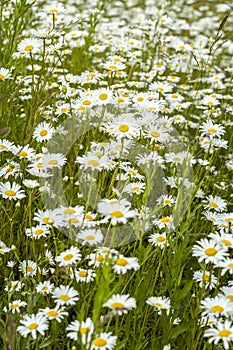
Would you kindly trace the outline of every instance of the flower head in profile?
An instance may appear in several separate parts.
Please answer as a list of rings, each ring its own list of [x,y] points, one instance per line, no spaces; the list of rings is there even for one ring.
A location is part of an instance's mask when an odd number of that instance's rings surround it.
[[[116,314],[122,315],[124,313],[126,314],[130,310],[134,308],[136,308],[136,300],[128,295],[129,294],[125,295],[115,294],[117,295],[113,295],[108,301],[103,304],[104,307],[108,307]]]
[[[20,320],[20,323],[23,325],[18,326],[17,330],[23,337],[27,337],[28,335],[32,335],[32,338],[35,339],[37,338],[39,332],[42,335],[44,335],[46,330],[48,329],[48,321],[46,317],[40,314],[33,314],[31,315],[26,315],[25,314],[24,319]]]

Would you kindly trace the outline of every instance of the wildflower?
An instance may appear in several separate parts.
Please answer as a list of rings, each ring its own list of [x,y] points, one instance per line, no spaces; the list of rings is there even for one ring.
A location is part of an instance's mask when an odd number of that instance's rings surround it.
[[[70,249],[68,249],[60,254],[59,256],[55,257],[55,259],[59,264],[60,267],[64,266],[68,266],[74,264],[81,259],[81,257],[80,250],[77,248],[73,246],[71,246]]]
[[[24,307],[28,304],[26,302],[19,300],[15,300],[10,303],[9,304],[9,310],[14,314],[16,312],[20,313],[18,312],[20,312],[20,308],[23,307]]]
[[[101,332],[98,336],[94,337],[94,339],[91,343],[91,350],[101,350],[99,349],[106,350],[112,350],[116,344],[117,338],[116,336],[112,336],[112,334],[111,332],[107,333],[105,332]]]
[[[54,288],[54,284],[49,281],[43,281],[45,282],[41,282],[36,285],[36,291],[41,294],[51,294]]]
[[[81,240],[83,245],[87,244],[92,246],[98,244],[102,242],[104,237],[101,231],[100,230],[92,229],[85,229],[87,230],[82,230],[79,234],[78,232],[77,238]]]
[[[127,271],[132,269],[136,271],[137,270],[140,268],[138,261],[139,260],[135,257],[125,257],[122,255],[120,255],[115,261],[113,267],[114,272],[115,272],[118,274],[125,274]]]
[[[225,130],[223,126],[219,124],[215,124],[210,120],[208,120],[205,122],[200,126],[201,136],[208,136],[210,139],[214,137],[221,137],[225,132]]]
[[[37,265],[34,261],[28,260],[24,260],[20,265],[19,270],[22,271],[25,276],[35,276],[37,272]]]
[[[82,343],[85,344],[89,343],[92,337],[94,330],[94,325],[93,321],[89,318],[85,319],[87,320],[81,322],[81,324],[78,320],[71,322],[71,324],[66,328],[67,332],[68,330],[67,337],[76,341],[78,340],[78,336],[79,334],[81,335]]]
[[[61,168],[66,162],[66,158],[63,154],[59,153],[50,153],[43,155],[43,156],[41,160],[42,163],[44,168],[52,168],[56,167],[57,168]]]
[[[94,279],[96,275],[95,271],[91,269],[87,269],[79,268],[79,269],[74,271],[75,278],[77,282],[83,282],[88,283],[94,280]]]
[[[166,233],[153,233],[155,234],[151,234],[148,239],[149,242],[153,244],[152,245],[160,247],[161,249],[164,248],[165,245],[168,245],[168,242],[166,237]]]
[[[0,183],[0,194],[6,199],[12,199],[16,200],[24,198],[26,196],[24,190],[22,190],[20,186],[14,182],[12,184],[9,182],[5,182],[7,183]]]
[[[211,343],[217,344],[220,341],[222,341],[225,349],[228,350],[229,348],[229,342],[232,342],[233,340],[233,326],[231,322],[232,321],[226,320],[222,322],[216,322],[216,324],[212,327],[206,330],[204,336],[207,337],[208,337],[208,342]]]
[[[226,210],[226,201],[217,196],[213,196],[211,195],[207,197],[208,204],[207,204],[203,207],[208,210],[209,209],[216,210],[214,211],[221,212]]]
[[[4,68],[0,68],[0,82],[5,80],[7,79],[11,79],[12,77],[11,78],[11,73],[9,69]]]
[[[231,258],[226,258],[224,259],[223,259],[215,263],[215,267],[220,267],[221,269],[221,275],[224,275],[227,271],[229,274],[233,274],[233,259]]]
[[[193,277],[194,281],[198,282],[200,287],[202,288],[204,285],[205,289],[212,289],[216,286],[217,282],[217,279],[213,273],[212,274],[208,271],[203,271],[199,270],[201,271],[195,271]]]
[[[136,120],[131,114],[122,115],[117,117],[112,121],[108,122],[105,121],[102,127],[101,128],[111,135],[114,136],[119,140],[119,139],[126,138],[130,139],[134,137],[139,136],[139,132],[140,132],[137,121]]]
[[[105,105],[111,102],[112,100],[113,94],[111,90],[109,89],[103,88],[99,88],[101,89],[95,90],[93,95],[95,99],[97,104],[100,105]]]
[[[167,311],[167,313],[169,313],[170,307],[170,299],[166,297],[162,296],[161,298],[160,296],[158,297],[152,296],[147,299],[146,303],[152,306],[154,306],[154,310],[159,312],[160,315],[162,309],[168,310]]]
[[[8,292],[19,291],[21,290],[24,285],[24,283],[18,280],[13,280],[15,281],[11,281],[10,284],[10,285],[5,286],[4,290]]]
[[[229,300],[233,303],[233,287],[222,287],[220,290],[221,294],[223,295]]]
[[[196,245],[195,244],[192,250],[193,250],[193,256],[194,256],[198,257],[198,262],[205,261],[206,263],[210,262],[212,263],[216,263],[221,259],[223,259],[226,255],[227,257],[227,252],[225,248],[214,240],[212,239],[207,240],[209,239],[204,238],[204,239],[199,240]]]
[[[34,137],[37,142],[42,142],[47,141],[51,139],[54,133],[54,129],[49,123],[43,122],[36,127],[33,133],[33,139]]]
[[[11,142],[5,139],[0,139],[0,153],[3,152],[8,151],[12,151],[13,149],[14,144]]]
[[[24,337],[26,337],[31,334],[34,340],[35,339],[37,338],[37,333],[40,333],[41,335],[45,335],[45,332],[48,328],[48,323],[47,318],[42,315],[37,314],[34,314],[30,315],[26,315],[25,314],[24,319],[20,320],[20,323],[23,325],[18,326],[17,331]]]
[[[73,305],[79,300],[78,296],[78,292],[73,288],[68,286],[65,286],[61,285],[60,287],[56,287],[52,293],[52,297],[54,298],[56,303],[59,305]]]
[[[115,294],[117,295],[113,295],[108,301],[103,304],[104,307],[109,307],[114,313],[115,314],[122,315],[123,313],[127,314],[130,309],[136,308],[136,300],[128,295],[130,294],[125,295]]]
[[[40,52],[42,48],[43,44],[42,41],[34,38],[26,38],[28,39],[23,39],[18,45],[17,50],[19,53],[19,57],[26,57]]]
[[[36,188],[37,187],[41,185],[35,180],[25,179],[23,181],[24,186],[30,189]]]
[[[211,233],[210,232],[209,237],[213,239],[218,243],[221,244],[227,248],[233,248],[233,238],[231,234],[222,232],[221,233],[215,232],[217,233]]]
[[[57,305],[55,308],[51,308],[47,307],[44,309],[40,309],[38,313],[39,315],[43,315],[44,316],[48,319],[51,320],[55,319],[57,322],[61,323],[62,319],[66,316],[68,316],[68,312],[65,311]]]
[[[140,182],[133,182],[129,184],[124,187],[123,192],[133,195],[134,194],[140,194],[144,192],[145,188],[145,184]]]
[[[212,298],[208,297],[201,301],[201,308],[205,310],[202,313],[202,315],[213,315],[218,317],[219,316],[229,316],[233,311],[233,306],[231,302],[225,297],[221,295]]]
[[[41,225],[42,224],[29,228],[26,229],[25,232],[27,236],[33,239],[38,239],[42,237],[45,237],[50,234],[50,231],[48,225]]]

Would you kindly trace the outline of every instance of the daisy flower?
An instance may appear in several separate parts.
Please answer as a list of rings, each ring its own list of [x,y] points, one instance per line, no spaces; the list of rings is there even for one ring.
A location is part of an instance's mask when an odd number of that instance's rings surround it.
[[[107,333],[105,332],[101,332],[99,335],[94,337],[94,339],[91,344],[91,350],[101,350],[99,349],[106,350],[111,350],[115,347],[117,339],[117,337],[116,336],[112,336],[112,334],[111,332]]]
[[[35,180],[28,179],[24,179],[23,182],[24,186],[30,189],[36,188],[37,187],[41,185]]]
[[[26,196],[24,190],[22,190],[20,186],[14,182],[12,184],[9,182],[5,182],[7,183],[0,183],[0,193],[4,199],[12,199],[16,200],[24,198]]]
[[[14,146],[15,145],[11,142],[5,139],[0,139],[0,153],[6,151],[12,151]]]
[[[83,282],[88,283],[94,280],[96,275],[95,271],[91,269],[86,269],[80,268],[74,272],[75,278],[77,282]]]
[[[205,263],[213,263],[215,264],[220,260],[226,257],[228,253],[227,252],[226,248],[225,248],[214,240],[215,239],[209,239],[209,240],[206,238],[199,240],[196,245],[192,248],[193,253],[193,257],[194,256],[198,257],[198,261],[201,262],[201,261],[205,261]]]
[[[51,294],[54,288],[54,284],[49,281],[43,281],[45,282],[41,282],[36,285],[36,291],[41,294]]]
[[[112,225],[116,225],[117,223],[121,223],[126,224],[128,218],[132,218],[136,216],[137,214],[136,210],[130,210],[130,206],[129,208],[130,203],[127,201],[123,200],[117,201],[119,200],[106,200],[104,199],[99,202],[97,206],[98,212],[102,215],[104,215],[106,220],[111,220]]]
[[[82,241],[82,245],[90,245],[92,246],[98,244],[102,242],[104,237],[101,231],[100,230],[92,229],[85,229],[87,230],[82,230],[79,234],[78,232],[77,238],[81,240]]]
[[[118,274],[125,274],[127,271],[132,269],[136,271],[140,268],[140,266],[136,257],[125,257],[122,255],[120,255],[115,261],[113,267],[114,272]]]
[[[37,272],[37,266],[36,262],[29,260],[25,260],[20,264],[19,269],[19,271],[22,271],[25,276],[35,276]]]
[[[160,247],[161,249],[164,248],[165,245],[168,245],[168,242],[166,237],[166,233],[153,233],[155,234],[151,234],[148,239],[149,242],[153,244],[152,245]]]
[[[68,312],[65,311],[57,305],[55,308],[51,308],[47,307],[44,309],[40,309],[38,313],[38,314],[46,317],[47,319],[51,320],[55,319],[57,322],[61,323],[62,319],[66,316],[68,316]]]
[[[77,341],[79,337],[78,336],[80,332],[81,336],[83,345],[84,344],[90,343],[94,330],[94,325],[93,321],[89,318],[85,319],[87,320],[81,322],[81,324],[78,320],[71,322],[71,324],[66,328],[67,332],[68,330],[67,337],[73,340]]]
[[[233,286],[231,287],[222,287],[220,290],[221,294],[223,295],[233,303]]]
[[[42,164],[43,164],[43,168],[47,169],[48,168],[52,168],[56,167],[57,168],[61,168],[66,162],[66,158],[63,154],[59,153],[50,153],[43,155],[43,156],[41,160]]]
[[[9,69],[4,68],[0,68],[0,82],[5,80],[7,79],[11,79],[11,73]]]
[[[226,259],[219,261],[215,263],[215,267],[220,267],[221,269],[221,275],[224,275],[227,271],[229,274],[233,274],[233,259],[231,258],[226,258]]]
[[[56,287],[52,293],[52,298],[54,298],[56,303],[59,305],[74,305],[79,300],[78,293],[74,288],[67,286],[65,286],[61,285],[60,287]]]
[[[10,285],[5,286],[4,290],[10,292],[16,291],[20,291],[24,285],[24,283],[18,280],[13,280],[15,281],[11,281],[10,284]]]
[[[122,315],[123,313],[127,314],[130,309],[136,308],[136,300],[128,295],[130,294],[125,295],[115,294],[117,295],[113,295],[108,301],[103,304],[103,307],[109,307],[112,311],[113,309],[114,314]]]
[[[217,212],[221,212],[226,210],[226,201],[219,197],[217,196],[213,196],[211,195],[206,198],[208,202],[208,204],[207,204],[203,207],[207,210],[211,209],[217,211]]]
[[[139,136],[140,131],[136,120],[133,116],[129,114],[130,115],[122,115],[117,117],[111,122],[112,121],[108,122],[105,121],[102,127],[102,129],[111,135],[116,137],[118,139],[127,138],[131,139],[131,138]]]
[[[218,232],[214,233],[210,233],[209,236],[209,237],[213,239],[217,242],[221,244],[227,248],[233,248],[233,238],[232,234],[221,232],[223,233],[219,233]]]
[[[162,309],[168,310],[167,311],[167,313],[169,313],[170,307],[170,299],[166,297],[162,296],[157,297],[153,296],[147,299],[146,303],[152,306],[153,306],[155,311],[159,311],[159,315],[160,314]]]
[[[201,301],[201,307],[204,311],[203,310],[202,315],[213,315],[218,317],[219,316],[226,316],[226,317],[232,314],[233,310],[233,305],[231,301],[224,296],[220,295],[212,298],[208,297]]]
[[[218,322],[212,327],[206,330],[204,336],[207,337],[208,337],[208,342],[216,344],[221,341],[222,343],[223,341],[224,348],[227,350],[229,349],[229,342],[232,342],[233,340],[233,325],[230,320],[226,320],[223,322]]]
[[[38,142],[42,142],[47,141],[51,139],[54,133],[54,129],[51,125],[51,124],[44,122],[42,122],[36,127],[33,133],[33,138]]]
[[[101,88],[97,90],[95,90],[93,95],[95,99],[97,104],[100,105],[105,105],[111,102],[112,100],[113,94],[111,90],[106,88]]]
[[[40,333],[41,335],[45,335],[45,332],[48,328],[48,321],[46,317],[42,315],[34,314],[30,315],[26,315],[25,314],[24,319],[20,320],[20,323],[23,325],[18,326],[17,331],[24,337],[26,337],[31,334],[34,340],[37,338],[37,334]]]
[[[133,195],[134,194],[139,194],[144,193],[145,188],[145,184],[143,183],[137,182],[133,182],[129,184],[124,187],[123,192],[126,193]]]
[[[19,312],[18,313],[22,310],[20,310],[21,307],[25,307],[27,304],[26,302],[19,300],[15,300],[10,303],[9,304],[9,310],[14,314],[15,312]]]
[[[200,287],[203,288],[201,287],[205,286],[205,289],[211,289],[215,288],[215,287],[217,283],[217,278],[212,274],[208,271],[204,271],[200,270],[194,272],[194,276],[193,277],[194,281],[198,282]]]
[[[55,259],[59,264],[60,267],[64,266],[68,266],[74,264],[78,261],[81,260],[82,255],[81,257],[80,251],[79,249],[73,246],[71,246],[70,249],[68,249],[60,254],[59,256],[55,257]]]
[[[26,57],[40,52],[43,46],[43,45],[42,41],[34,38],[25,38],[27,39],[23,39],[18,45],[17,50],[19,53],[20,57]]]
[[[46,225],[41,225],[42,224],[29,228],[26,229],[25,232],[28,237],[34,239],[38,239],[42,237],[45,237],[50,234],[50,231],[48,226]]]
[[[201,136],[208,136],[210,139],[216,137],[220,137],[225,134],[225,130],[223,126],[219,124],[215,124],[210,120],[208,120],[205,122],[200,126]]]

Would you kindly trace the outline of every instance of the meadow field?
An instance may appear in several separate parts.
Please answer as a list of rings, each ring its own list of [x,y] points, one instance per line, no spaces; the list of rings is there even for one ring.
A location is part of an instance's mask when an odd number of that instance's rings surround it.
[[[233,32],[233,7],[230,1],[154,0],[0,0],[0,196],[1,218],[0,255],[1,272],[0,329],[0,349],[9,350],[215,350],[233,349],[233,201],[232,196],[233,160]]]

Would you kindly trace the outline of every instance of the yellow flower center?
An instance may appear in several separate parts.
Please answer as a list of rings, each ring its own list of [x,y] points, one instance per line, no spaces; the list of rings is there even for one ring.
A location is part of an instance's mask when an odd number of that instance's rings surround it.
[[[227,263],[227,267],[232,269],[233,267],[233,263],[229,263],[228,265]]]
[[[54,317],[58,316],[58,312],[55,310],[51,310],[47,312],[47,316]]]
[[[70,224],[74,224],[79,222],[77,218],[71,218],[69,221]]]
[[[58,13],[58,10],[56,9],[50,9],[49,12],[52,13]]]
[[[175,157],[172,159],[176,162],[182,161],[181,160],[181,158],[179,157]]]
[[[160,133],[155,131],[153,131],[152,133],[151,131],[151,136],[156,138],[160,136]]]
[[[41,135],[39,136],[43,136],[42,137],[47,135],[48,134],[47,130],[41,130],[39,134]]]
[[[12,309],[15,309],[20,305],[17,303],[13,304],[11,306]]]
[[[81,327],[83,328],[79,328],[81,329],[79,330],[81,334],[85,334],[89,332],[90,330],[90,329],[86,327]]]
[[[0,80],[2,80],[6,77],[4,75],[0,74]]]
[[[36,235],[39,235],[43,233],[44,231],[42,229],[38,229],[34,231],[35,236]]]
[[[218,336],[221,337],[227,337],[231,335],[233,333],[229,330],[226,329],[219,331]]]
[[[63,259],[66,261],[68,261],[72,259],[74,255],[72,254],[69,254],[65,255]]]
[[[141,188],[137,187],[132,187],[131,191],[132,189],[132,192],[135,192],[139,190]]]
[[[21,151],[21,153],[20,151],[18,155],[24,157],[25,157],[29,154],[25,151]]]
[[[98,161],[93,159],[94,160],[89,160],[87,163],[88,165],[93,166],[95,167],[99,165],[99,162]]]
[[[160,303],[155,303],[155,306],[161,309],[162,308],[162,304]]]
[[[33,270],[33,268],[31,266],[27,266],[26,269],[27,272],[32,272]]]
[[[165,237],[161,236],[160,236],[156,238],[156,241],[160,243],[164,242],[166,239]]]
[[[214,134],[218,131],[214,128],[210,128],[206,131],[209,133],[214,133]]]
[[[124,217],[124,214],[120,211],[114,211],[110,213],[110,216],[114,218],[120,218]]]
[[[102,100],[106,100],[108,96],[107,94],[103,93],[99,95],[99,99]]]
[[[171,204],[171,200],[167,200],[169,199],[165,200],[164,199],[164,204],[169,205],[167,204]]]
[[[226,246],[230,246],[233,244],[228,240],[224,239],[223,238],[221,242]]]
[[[232,303],[233,301],[233,295],[228,295],[227,297]]]
[[[34,330],[38,328],[39,326],[39,324],[35,323],[31,323],[28,327],[29,330]]]
[[[160,222],[165,223],[166,223],[170,222],[170,218],[168,217],[164,217],[160,219]]]
[[[103,255],[100,254],[96,259],[99,263],[100,262],[104,261],[104,259]]]
[[[91,215],[87,214],[85,216],[86,221],[87,220],[92,221],[93,219],[93,217]]]
[[[218,207],[217,203],[213,202],[212,202],[208,205],[212,208],[218,208]]]
[[[49,160],[48,164],[51,165],[57,165],[58,164],[58,160],[52,159],[54,160]]]
[[[208,248],[205,250],[205,254],[208,256],[215,256],[217,254],[217,250],[214,248]]]
[[[66,113],[67,112],[67,108],[62,108],[61,111],[62,113]]]
[[[85,236],[86,241],[87,240],[90,240],[91,241],[95,239],[95,236],[91,235],[89,235]]]
[[[83,105],[90,105],[91,103],[91,101],[89,100],[84,100],[83,103]]]
[[[104,347],[107,343],[105,339],[101,338],[98,338],[93,341],[93,345],[97,346],[98,347]]]
[[[210,310],[214,313],[221,313],[225,310],[224,309],[223,307],[219,305],[216,305],[210,308]]]
[[[116,264],[120,266],[126,266],[128,263],[126,259],[122,258],[119,258],[116,260]]]
[[[12,190],[6,190],[5,193],[5,195],[12,197],[16,196],[16,192]]]
[[[42,289],[43,291],[47,291],[49,289],[48,286],[44,286]]]
[[[127,171],[130,175],[135,176],[138,174],[136,172],[132,170],[129,170]]]
[[[88,276],[88,272],[84,270],[83,271],[79,271],[78,275],[81,277],[87,277]]]
[[[107,67],[109,68],[107,69],[113,70],[117,70],[117,67],[115,65],[111,65]]]
[[[116,309],[116,308],[120,309],[124,308],[124,304],[123,304],[119,302],[114,302],[116,303],[112,303],[111,306],[112,308]]]
[[[44,217],[46,218],[42,218],[44,219],[42,220],[45,224],[49,224],[50,220],[50,218],[48,217]]]
[[[74,214],[75,212],[75,210],[71,208],[68,208],[64,210],[63,213],[66,214]]]
[[[66,294],[62,294],[61,296],[60,294],[60,299],[64,301],[66,301],[70,300],[70,297]]]
[[[124,124],[123,124],[119,126],[119,131],[125,133],[123,132],[127,132],[129,129],[128,125]]]
[[[30,52],[34,49],[34,46],[32,45],[27,45],[24,49],[25,51]]]
[[[4,150],[8,149],[8,147],[2,144],[0,144],[0,148]]]
[[[206,274],[204,274],[203,279],[204,281],[208,282],[210,278],[210,275]]]

